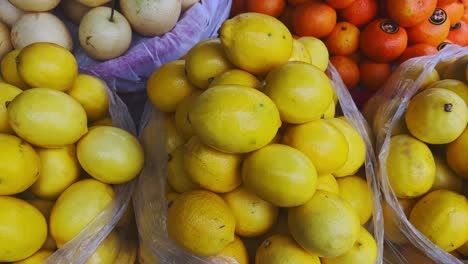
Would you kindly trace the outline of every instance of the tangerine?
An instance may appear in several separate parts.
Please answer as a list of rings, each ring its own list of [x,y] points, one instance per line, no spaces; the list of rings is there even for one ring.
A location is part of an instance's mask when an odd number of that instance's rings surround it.
[[[439,1],[438,6],[446,12],[450,20],[450,26],[453,26],[459,22],[462,18],[464,14],[465,7],[464,6],[461,2],[457,1],[454,1],[450,3],[445,3],[441,4]]]
[[[324,42],[328,49],[331,55],[350,55],[358,49],[359,45],[359,40],[360,32],[358,28],[354,25],[348,22],[338,22],[332,31],[327,37]]]
[[[359,68],[356,62],[350,58],[345,56],[332,56],[330,59],[331,64],[336,68],[348,90],[351,90],[355,88],[359,82],[360,76]]]
[[[355,0],[326,0],[324,1],[332,7],[336,9],[342,9],[347,7],[352,4]]]
[[[232,0],[232,3],[230,13],[230,17],[233,17],[241,13],[243,13],[246,11],[245,8],[246,4],[245,1],[247,0]]]
[[[437,48],[431,45],[424,43],[419,43],[407,47],[399,59],[399,63],[402,63],[407,60],[411,58],[435,54],[439,51],[438,50]]]
[[[453,43],[462,46],[468,46],[468,23],[462,20],[461,21],[457,23],[453,26],[450,29],[447,39]]]
[[[437,5],[437,0],[421,0],[417,1],[411,0],[392,0],[387,2],[387,11],[390,17],[391,18],[402,27],[411,27],[421,23],[429,18],[433,12]]]
[[[294,7],[292,6],[286,6],[281,14],[280,13],[279,20],[288,27],[288,29],[292,30],[293,26],[293,21]]]
[[[275,17],[278,17],[283,11],[286,5],[285,0],[270,0],[266,1],[262,0],[247,0],[245,6],[247,11],[249,12],[253,12],[260,13],[268,15]]]
[[[392,69],[390,63],[383,63],[375,62],[370,60],[366,60],[361,63],[359,68],[360,72],[360,79],[361,83],[366,89],[374,91],[379,89],[386,81],[392,73]]]
[[[355,26],[360,27],[365,25],[377,17],[378,11],[378,4],[376,0],[355,0],[352,4],[345,8],[338,11],[341,18],[345,21],[349,22]]]
[[[295,6],[303,4],[308,2],[311,0],[287,0],[288,4],[291,5]]]
[[[296,33],[301,36],[310,36],[320,38],[329,35],[332,31],[336,24],[337,16],[335,9],[324,3],[320,2],[308,2],[308,3],[301,5],[300,8],[296,8],[293,15],[293,28]]]
[[[430,18],[414,26],[407,29],[408,38],[409,44],[426,43],[432,45],[436,47],[447,38],[450,30],[450,20],[447,14],[443,9],[439,8],[435,8]]]

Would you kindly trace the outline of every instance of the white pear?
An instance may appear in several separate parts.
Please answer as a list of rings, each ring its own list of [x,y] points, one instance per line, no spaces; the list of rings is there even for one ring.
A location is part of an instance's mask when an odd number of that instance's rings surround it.
[[[10,38],[10,33],[9,29],[5,23],[0,22],[0,61],[3,57],[3,56],[13,49]]]
[[[0,0],[0,21],[6,24],[10,27],[22,16],[24,12],[20,9],[11,4],[8,0]]]

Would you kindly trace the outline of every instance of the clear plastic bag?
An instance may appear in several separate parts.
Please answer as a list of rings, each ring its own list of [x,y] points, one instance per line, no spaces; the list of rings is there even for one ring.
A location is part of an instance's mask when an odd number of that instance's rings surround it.
[[[414,248],[409,250],[419,250],[419,253],[431,258],[436,263],[446,264],[453,263],[468,263],[468,261],[461,261],[438,247],[434,244],[414,227],[407,218],[395,194],[390,185],[387,173],[386,161],[388,156],[390,138],[395,130],[405,111],[411,98],[416,93],[423,82],[435,68],[439,62],[444,62],[458,58],[468,54],[468,48],[463,48],[456,45],[448,45],[437,54],[429,56],[420,57],[409,60],[400,65],[387,81],[385,85],[374,95],[375,104],[378,106],[374,116],[374,128],[375,135],[376,149],[379,164],[378,173],[378,177],[385,200],[391,213],[391,217],[394,223]],[[386,249],[386,253],[385,257],[386,263],[417,263],[412,259],[405,258],[405,252],[397,245],[386,239],[385,243]],[[414,71],[419,68],[423,71]]]
[[[164,119],[165,114],[153,108],[151,104],[147,102],[140,127],[140,136],[146,152],[146,165],[138,180],[134,197],[135,212],[140,238],[140,243],[156,258],[162,263],[235,263],[217,257],[208,259],[203,259],[192,255],[181,249],[172,242],[168,236],[166,229],[167,203],[165,195],[167,154],[165,150]],[[379,255],[376,264],[383,263],[383,221],[380,200],[381,198],[375,173],[376,163],[375,155],[368,134],[367,124],[354,103],[349,93],[335,68],[331,65],[328,72],[331,77],[333,85],[340,102],[341,110],[350,122],[364,138],[367,148],[365,167],[366,179],[373,198],[373,219],[367,227],[373,234],[378,246]]]

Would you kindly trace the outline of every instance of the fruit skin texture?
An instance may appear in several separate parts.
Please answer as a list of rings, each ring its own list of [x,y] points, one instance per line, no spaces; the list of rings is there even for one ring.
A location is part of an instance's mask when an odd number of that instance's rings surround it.
[[[143,167],[144,163],[144,153],[143,148],[137,139],[127,131],[119,128],[107,126],[98,126],[92,128],[77,144],[77,157],[83,169],[93,177],[105,183],[114,184],[119,184],[127,182],[136,177]]]
[[[289,61],[297,61],[304,62],[310,64],[311,64],[311,59],[310,54],[304,44],[296,39],[293,39],[293,48]]]
[[[236,235],[234,241],[226,246],[219,254],[221,256],[229,257],[234,259],[236,260],[238,264],[248,264],[249,262],[249,258],[247,250],[242,240],[237,236]]]
[[[167,182],[169,186],[173,188],[175,192],[181,193],[194,190],[199,187],[192,181],[184,167],[184,146],[180,146],[171,152],[169,156],[170,158],[167,164]]]
[[[310,37],[302,37],[298,38],[298,41],[304,44],[310,55],[311,59],[311,64],[315,66],[321,70],[324,71],[327,69],[329,61],[329,53],[327,48],[323,41],[318,38],[312,37],[308,36]]]
[[[350,58],[346,56],[332,56],[330,59],[330,63],[336,68],[348,90],[352,90],[356,87],[358,83],[360,78],[360,74],[358,65]]]
[[[16,62],[16,59],[19,54],[22,50],[22,49],[18,48],[20,49],[15,49],[6,54],[2,59],[1,62],[0,68],[2,77],[7,83],[15,86],[23,90],[29,87],[22,79],[19,75]]]
[[[274,137],[281,124],[280,115],[273,101],[261,92],[253,88],[241,86],[229,85],[223,85],[211,88],[202,93],[196,100],[189,113],[188,118],[196,135],[199,136],[203,143],[220,151],[231,153],[246,153],[260,148],[268,144]]]
[[[275,18],[266,15],[255,13],[244,13],[225,21],[221,27],[220,32],[220,38],[227,56],[232,63],[241,69],[256,75],[262,75],[268,72],[273,68],[287,62],[292,52],[292,36],[287,27]]]
[[[269,237],[264,241],[261,244],[258,248],[255,255],[255,264],[281,264],[289,262],[291,263],[312,264],[320,264],[320,260],[318,256],[310,253],[305,250],[298,245],[291,236],[281,235],[274,235]]]
[[[296,207],[290,209],[288,215],[288,224],[292,235],[297,242],[305,249],[309,252],[319,255],[321,257],[331,258],[339,256],[345,253],[352,248],[359,234],[360,226],[359,218],[350,205],[337,195],[332,193],[322,191],[318,190],[315,194],[308,202],[303,205]]]
[[[387,2],[387,11],[390,17],[398,24],[402,27],[411,27],[416,25],[420,23],[429,18],[436,7],[437,3],[437,0],[425,0],[421,1],[405,0],[391,0]]]
[[[41,248],[42,244],[46,241],[47,233],[47,223],[40,211],[25,201],[13,197],[5,196],[0,196],[0,225],[2,228],[0,231],[0,261],[5,262],[12,262],[24,259],[32,255]]]
[[[17,261],[12,264],[32,264],[45,263],[46,259],[55,252],[48,250],[39,250],[33,255],[25,259],[18,261]]]
[[[209,256],[217,254],[226,246],[234,241],[235,218],[227,204],[217,195],[211,192],[202,190],[195,190],[197,191],[188,192],[181,194],[173,203],[169,210],[166,223],[169,237],[176,243],[183,248],[192,253],[201,256]]]
[[[38,199],[34,199],[30,200],[26,200],[27,202],[35,207],[42,213],[46,220],[46,222],[49,222],[49,219],[51,211],[54,205],[55,201],[44,200]],[[56,244],[54,240],[50,235],[50,232],[48,232],[48,235],[46,240],[41,249],[54,251],[57,249]]]
[[[405,116],[406,125],[413,136],[425,142],[432,144],[446,144],[455,140],[464,130],[468,122],[468,108],[463,99],[454,92],[441,88],[430,88],[423,91],[413,97],[409,103]]]
[[[377,90],[382,86],[392,73],[391,65],[388,63],[380,63],[367,60],[361,63],[360,64],[360,80],[363,86],[367,89],[373,91]]]
[[[325,43],[329,50],[330,54],[335,55],[340,55],[347,56],[353,54],[359,47],[359,40],[360,32],[358,28],[354,25],[348,22],[342,21],[344,22],[338,22],[331,33],[325,38]]]
[[[436,54],[438,52],[437,48],[429,44],[425,43],[418,43],[407,47],[398,60],[399,63],[402,63],[407,60],[412,58],[417,57]]]
[[[432,15],[430,19],[427,19],[420,23],[412,27],[407,28],[407,31],[409,44],[426,43],[432,45],[436,47],[446,39],[447,39],[450,29],[450,21],[445,11],[439,8],[437,8]],[[437,19],[441,19],[444,21],[437,21],[437,24],[431,21],[437,16]]]
[[[435,162],[432,154],[427,145],[409,135],[403,134],[391,137],[390,144],[387,160],[387,171],[389,182],[395,193],[400,198],[414,198],[422,195],[429,191],[433,184],[435,177]]]
[[[288,146],[280,144],[271,144],[253,153],[244,160],[242,170],[242,175],[245,186],[261,198],[271,203],[276,206],[285,207],[292,207],[301,205],[308,201],[313,195],[316,189],[317,179],[317,173],[313,164],[307,156],[298,150]]]
[[[337,181],[339,188],[339,194],[344,200],[348,202],[357,213],[360,219],[361,226],[369,220],[372,215],[373,207],[372,201],[372,197],[367,184],[365,180],[358,176],[346,176],[348,177],[338,178]]]
[[[260,81],[253,75],[245,71],[237,69],[233,69],[227,71],[222,74],[219,75],[210,83],[209,88],[218,85],[243,85],[248,87],[252,87],[258,89],[260,89],[262,85]]]
[[[448,190],[436,190],[426,195],[416,203],[411,212],[409,219],[412,224],[431,241],[442,249],[448,252],[452,251],[462,246],[468,239],[468,202],[464,196]]]
[[[459,22],[453,26],[451,28],[447,37],[447,39],[454,43],[455,44],[462,46],[468,46],[468,22],[462,21]]]
[[[322,174],[324,175],[319,175],[317,179],[317,185],[316,190],[320,190],[330,192],[332,193],[339,194],[339,187],[337,181],[333,175],[331,174]]]
[[[324,3],[315,1],[311,1],[295,9],[293,17],[293,27],[295,32],[300,36],[310,36],[318,38],[324,37],[330,34],[335,26],[337,17],[336,10]]]
[[[123,243],[130,243],[126,241],[121,242],[117,231],[114,230],[108,235],[96,249],[96,250],[88,259],[85,264],[115,264],[120,252]]]
[[[468,128],[465,128],[464,132],[454,141],[447,145],[446,152],[447,162],[450,168],[454,170],[456,174],[465,179],[468,179],[468,163],[466,159],[465,153],[468,153]]]
[[[284,9],[286,5],[284,0],[271,0],[267,1],[259,0],[248,0],[250,1],[246,1],[245,7],[247,12],[253,12],[260,13],[268,15],[275,17],[278,17]]]
[[[6,83],[1,83],[0,81],[0,133],[4,133],[11,134],[13,133],[13,131],[10,125],[9,126],[7,108],[5,104],[7,102],[9,102],[22,92],[22,90],[12,85],[10,85]]]
[[[377,17],[378,13],[378,4],[376,0],[354,0],[352,4],[341,10],[338,10],[340,17],[345,21],[349,22],[355,26],[360,27],[365,25]]]
[[[408,244],[409,242],[405,235],[403,233],[399,225],[399,222],[395,223],[394,214],[391,207],[384,201],[382,204],[382,214],[384,221],[385,239],[399,245]],[[408,218],[414,205],[417,200],[415,199],[397,199],[403,211]]]

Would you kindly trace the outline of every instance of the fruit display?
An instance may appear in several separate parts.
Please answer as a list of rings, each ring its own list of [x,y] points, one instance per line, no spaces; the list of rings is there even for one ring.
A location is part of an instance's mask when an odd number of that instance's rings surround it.
[[[374,223],[372,217],[380,208],[364,169],[368,140],[361,133],[364,129],[364,119],[343,116],[351,106],[339,107],[346,100],[340,96],[345,93],[358,113],[345,87],[337,88],[338,73],[327,71],[328,59],[325,46],[321,40],[311,37],[295,40],[286,26],[274,17],[258,13],[244,13],[225,21],[221,26],[219,38],[210,38],[198,43],[181,58],[166,64],[154,71],[147,83],[147,94],[155,110],[143,131],[143,142],[150,147],[149,159],[154,158],[153,170],[159,167],[156,178],[152,169],[142,173],[135,200],[154,197],[140,209],[145,226],[151,218],[151,228],[138,230],[143,240],[155,242],[144,246],[143,263],[182,263],[220,261],[224,258],[233,259],[239,264],[322,263],[374,263],[381,255],[377,244],[383,238],[375,237],[369,223],[378,229],[379,223]],[[158,208],[159,213],[147,212],[148,208]]]
[[[137,138],[128,131],[118,127],[122,122],[120,114],[112,121],[110,112],[126,110],[117,106],[109,96],[106,84],[95,76],[79,73],[77,61],[71,52],[58,44],[46,42],[37,42],[18,49],[14,49],[1,59],[0,70],[2,78],[0,84],[0,262],[15,263],[43,263],[47,259],[53,263],[73,263],[75,257],[83,252],[70,254],[67,259],[62,255],[68,251],[91,250],[87,263],[115,263],[119,255],[133,264],[136,257],[136,246],[134,238],[128,237],[128,229],[135,225],[130,207],[115,229],[94,249],[76,237],[90,236],[94,239],[107,234],[91,233],[100,230],[113,219],[120,216],[113,210],[125,208],[129,198],[123,190],[132,188],[125,184],[135,178],[144,166],[144,151]],[[90,223],[93,227],[88,234],[82,232]],[[74,247],[67,244],[71,241],[75,243]],[[59,249],[65,252],[53,254]]]

